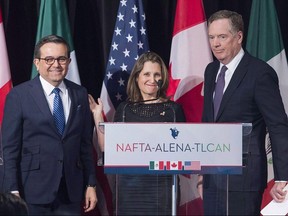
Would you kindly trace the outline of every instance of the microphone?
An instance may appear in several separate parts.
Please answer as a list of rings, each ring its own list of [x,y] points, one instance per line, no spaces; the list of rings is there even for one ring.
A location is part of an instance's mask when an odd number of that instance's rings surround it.
[[[160,97],[159,94],[161,89],[163,85],[163,80],[159,79],[160,80],[156,81],[158,89],[157,96],[157,98],[153,100],[155,100],[160,99],[158,98]],[[176,114],[175,110],[173,106],[171,106],[170,109],[172,110],[173,114],[173,122],[176,122],[177,118],[176,120]]]
[[[170,107],[173,113],[173,121],[175,124],[176,120],[176,115],[175,110],[173,106]]]
[[[160,80],[156,81],[158,90],[157,93],[157,99],[159,99],[160,95],[160,91],[163,85],[163,80],[159,79]]]
[[[156,81],[158,89],[158,91],[162,88],[163,82],[163,80],[159,79],[160,80]]]

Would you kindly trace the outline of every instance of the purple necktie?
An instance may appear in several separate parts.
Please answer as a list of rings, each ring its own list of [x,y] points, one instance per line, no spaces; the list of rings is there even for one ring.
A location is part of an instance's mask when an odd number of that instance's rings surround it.
[[[214,118],[215,120],[220,106],[223,95],[223,92],[225,84],[225,73],[227,69],[228,68],[224,65],[223,65],[218,76],[215,88],[214,101]]]

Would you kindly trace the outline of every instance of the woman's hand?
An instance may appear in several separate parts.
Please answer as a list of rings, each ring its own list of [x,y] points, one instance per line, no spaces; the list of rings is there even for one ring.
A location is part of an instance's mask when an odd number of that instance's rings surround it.
[[[92,96],[93,95],[88,94],[88,97],[90,109],[93,114],[93,117],[95,125],[98,142],[101,152],[104,152],[104,130],[103,125],[101,126],[100,124],[104,122],[103,111],[103,104],[100,98],[97,99],[97,104],[96,102]]]
[[[97,104],[92,95],[88,94],[88,97],[90,109],[93,114],[95,123],[98,121],[99,122],[103,122],[103,118],[102,114],[103,110],[103,104],[100,98],[97,99]]]

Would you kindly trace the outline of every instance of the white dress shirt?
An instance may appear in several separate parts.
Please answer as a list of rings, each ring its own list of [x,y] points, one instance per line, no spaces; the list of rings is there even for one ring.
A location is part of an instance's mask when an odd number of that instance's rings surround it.
[[[69,96],[68,91],[63,81],[62,81],[58,87],[61,91],[60,92],[60,96],[62,100],[65,118],[65,119],[66,124],[69,116],[71,104],[71,101]],[[52,92],[55,87],[49,83],[42,77],[40,75],[40,81],[44,91],[45,96],[49,105],[50,110],[53,115],[53,103],[55,95],[53,92],[52,94]]]

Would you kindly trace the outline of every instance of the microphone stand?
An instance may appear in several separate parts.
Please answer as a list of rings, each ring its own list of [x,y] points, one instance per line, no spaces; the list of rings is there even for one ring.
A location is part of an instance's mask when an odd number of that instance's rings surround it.
[[[170,215],[176,216],[177,214],[177,203],[178,197],[177,199],[178,195],[178,176],[177,174],[173,174],[172,181],[172,214]],[[176,120],[176,116],[175,111],[173,107],[171,107],[171,109],[173,112],[173,121],[175,124]]]
[[[128,102],[124,105],[122,113],[122,122],[125,122],[126,118],[126,108],[128,104],[131,104]]]
[[[172,212],[171,212],[173,216],[176,215],[177,215],[177,204],[178,186],[178,176],[177,174],[173,174],[172,179],[172,204],[171,202],[172,208]],[[160,97],[160,91],[163,84],[163,81],[158,79],[157,84],[158,89],[157,93],[157,97],[153,99],[145,100],[134,102],[128,102],[124,105],[123,109],[122,118],[122,122],[125,122],[126,120],[126,109],[128,104],[134,104],[132,105],[144,103],[146,102],[158,100]],[[176,120],[176,115],[175,111],[173,107],[171,107],[171,109],[173,113],[173,121],[175,124]]]

